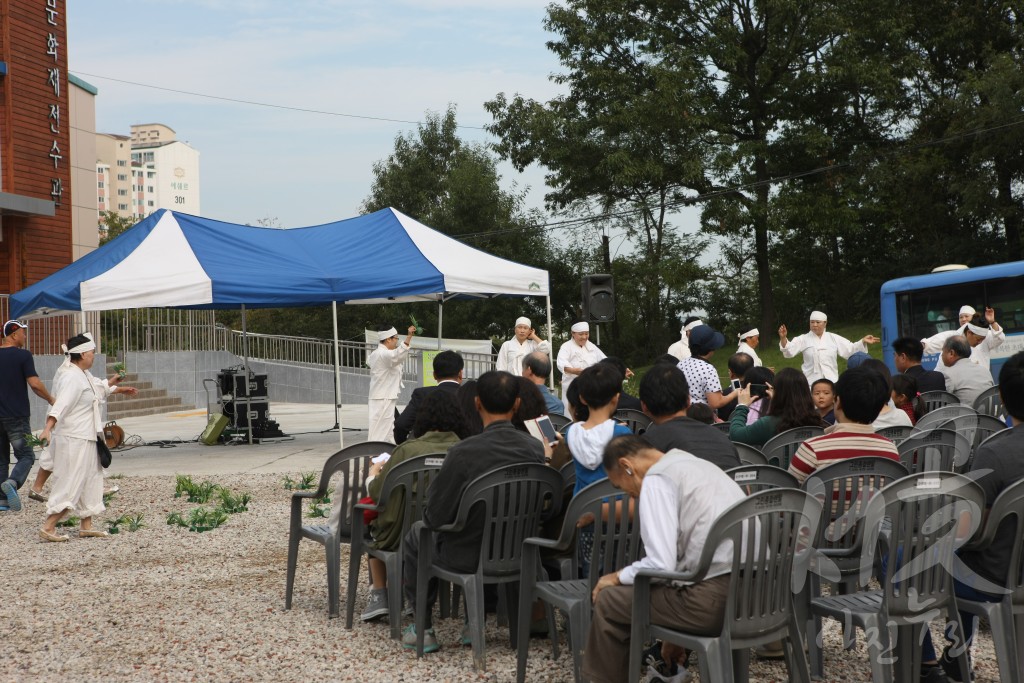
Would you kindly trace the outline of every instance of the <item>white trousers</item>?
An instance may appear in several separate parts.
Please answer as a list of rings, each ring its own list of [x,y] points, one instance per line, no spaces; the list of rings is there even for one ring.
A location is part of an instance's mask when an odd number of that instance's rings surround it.
[[[50,448],[53,458],[53,484],[47,503],[47,515],[59,513],[70,509],[81,518],[91,517],[106,510],[102,500],[103,486],[103,470],[99,462],[95,438],[90,440],[53,434]]]
[[[394,416],[397,403],[397,399],[369,399],[368,403],[369,431],[367,441],[381,441],[394,443]]]

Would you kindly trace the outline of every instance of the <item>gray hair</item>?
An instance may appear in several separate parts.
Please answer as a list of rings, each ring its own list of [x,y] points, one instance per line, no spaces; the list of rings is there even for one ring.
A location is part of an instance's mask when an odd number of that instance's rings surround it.
[[[524,368],[529,368],[534,375],[538,377],[545,377],[549,375],[551,371],[551,362],[547,354],[540,352],[533,352],[525,357],[523,363]]]
[[[951,351],[960,358],[970,358],[972,350],[965,336],[961,335],[955,335],[948,338],[943,345],[943,351]]]

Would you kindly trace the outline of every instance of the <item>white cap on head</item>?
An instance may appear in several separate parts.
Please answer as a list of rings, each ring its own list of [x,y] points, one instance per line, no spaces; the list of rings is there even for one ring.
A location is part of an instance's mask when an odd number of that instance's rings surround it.
[[[532,328],[531,320],[526,317],[522,316],[517,318],[515,322],[515,327],[522,325],[524,325],[529,328]]]
[[[749,337],[759,336],[759,331],[756,327],[746,332],[742,333],[738,335],[739,340],[743,340]]]
[[[810,315],[809,320],[813,322],[817,321],[820,322],[827,322],[827,315],[820,311],[813,311]]]
[[[692,331],[694,328],[705,324],[703,321],[698,319],[691,322],[683,327],[683,332]]]
[[[959,316],[968,315],[973,316],[978,312],[974,308],[968,305],[965,305],[960,308],[959,312]]]
[[[588,322],[582,321],[578,322],[571,326],[571,331],[575,333],[589,332],[590,330]]]
[[[389,329],[384,331],[378,331],[378,340],[383,341],[392,337],[397,336],[398,332],[393,326]]]

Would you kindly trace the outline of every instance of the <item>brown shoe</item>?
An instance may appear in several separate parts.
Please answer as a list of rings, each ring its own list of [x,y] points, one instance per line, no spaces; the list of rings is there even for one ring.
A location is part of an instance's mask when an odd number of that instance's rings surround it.
[[[49,497],[40,492],[36,492],[34,489],[30,488],[28,497],[33,500],[41,502],[47,502]]]
[[[79,538],[88,538],[92,537],[99,538],[105,538],[109,536],[109,532],[95,529],[84,530],[86,529],[80,529],[79,534]]]
[[[68,541],[68,537],[63,535],[48,532],[44,529],[40,529],[39,534],[42,539],[49,542],[64,542]]]

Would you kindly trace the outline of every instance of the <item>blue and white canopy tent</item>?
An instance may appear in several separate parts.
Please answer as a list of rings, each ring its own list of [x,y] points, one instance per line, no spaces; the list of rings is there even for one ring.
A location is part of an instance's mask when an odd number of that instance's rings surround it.
[[[434,301],[439,305],[439,339],[441,334],[443,303],[450,300],[515,296],[546,297],[549,337],[551,312],[547,271],[507,261],[468,246],[391,208],[363,216],[312,227],[281,229],[232,224],[161,209],[101,247],[50,276],[10,297],[11,317],[34,317],[57,311],[96,311],[148,307],[209,308],[241,308],[244,320],[245,307],[266,307]],[[336,361],[336,386],[340,384],[340,372]],[[337,323],[335,314],[335,345],[337,349]]]

